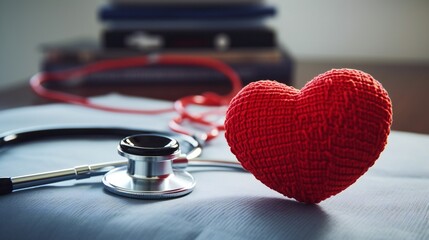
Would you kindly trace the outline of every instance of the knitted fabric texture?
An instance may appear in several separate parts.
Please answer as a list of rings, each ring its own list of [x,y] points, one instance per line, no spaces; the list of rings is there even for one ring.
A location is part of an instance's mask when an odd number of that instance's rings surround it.
[[[231,102],[226,115],[225,127],[226,131],[225,135],[232,152],[246,169],[267,186],[288,197],[307,203],[317,203],[341,192],[352,184],[372,166],[386,145],[392,119],[392,108],[390,99],[385,89],[370,75],[361,71],[349,69],[334,69],[316,77],[300,90],[274,81],[264,80],[252,83],[243,88]]]

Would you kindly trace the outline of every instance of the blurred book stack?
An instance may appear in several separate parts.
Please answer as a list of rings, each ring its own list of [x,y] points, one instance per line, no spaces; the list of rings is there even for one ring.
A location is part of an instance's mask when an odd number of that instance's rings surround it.
[[[291,85],[292,71],[292,60],[286,52],[277,44],[276,32],[266,24],[267,19],[275,16],[276,8],[265,4],[262,0],[111,0],[98,9],[98,19],[104,24],[99,40],[81,39],[52,44],[47,44],[42,47],[44,58],[42,65],[42,71],[56,71],[77,68],[95,61],[153,54],[176,54],[194,56],[212,57],[223,61],[236,70],[245,84],[254,81],[264,79],[274,79]],[[85,77],[85,83],[116,83],[121,84],[144,83],[192,83],[216,84],[228,81],[225,76],[211,69],[196,67],[151,65],[139,67],[95,73]]]

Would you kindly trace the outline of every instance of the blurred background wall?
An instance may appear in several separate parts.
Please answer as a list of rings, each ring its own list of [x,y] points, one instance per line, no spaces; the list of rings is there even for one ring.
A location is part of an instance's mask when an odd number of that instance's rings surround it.
[[[358,1],[348,0],[327,0],[323,1],[311,0],[292,1],[288,0],[269,0],[268,2],[278,6],[279,13],[272,22],[273,26],[277,28],[281,42],[296,60],[333,60],[393,62],[429,62],[429,1],[423,0],[410,0],[406,1],[396,0],[362,0]],[[97,7],[105,1],[101,0],[42,0],[32,1],[0,0],[0,87],[11,84],[17,81],[24,81],[31,74],[37,71],[40,55],[37,48],[42,43],[50,42],[83,36],[97,37],[101,26],[98,22],[95,14]]]
[[[59,41],[84,36],[97,36],[100,28],[100,26],[96,18],[96,12],[97,6],[104,2],[99,0],[39,0],[35,1],[23,0],[0,0],[0,87],[10,85],[17,81],[26,81],[29,76],[38,70],[41,54],[38,48],[43,43]]]
[[[273,1],[278,6],[281,12],[275,25],[280,31],[280,37],[282,41],[296,57],[308,59],[322,59],[380,61],[429,61],[429,1],[423,0],[411,0],[407,1],[395,0],[362,0],[358,1],[346,0],[327,0],[323,1],[307,0],[296,1],[286,0]]]
[[[281,44],[286,48],[296,61],[295,78],[295,86],[301,87],[315,75],[335,67],[353,67],[368,71],[386,87],[394,100],[395,119],[394,124],[395,129],[429,133],[429,110],[429,100],[426,92],[429,88],[429,1],[425,0],[362,0],[358,1],[346,0],[327,0],[323,1],[309,0],[294,1],[290,0],[268,0],[267,2],[278,7],[278,15],[269,23],[277,29]],[[34,1],[0,0],[0,88],[6,88],[14,84],[26,82],[30,75],[38,71],[41,54],[38,49],[40,44],[80,37],[89,37],[98,38],[101,27],[96,17],[97,7],[106,2],[102,0],[40,0]]]

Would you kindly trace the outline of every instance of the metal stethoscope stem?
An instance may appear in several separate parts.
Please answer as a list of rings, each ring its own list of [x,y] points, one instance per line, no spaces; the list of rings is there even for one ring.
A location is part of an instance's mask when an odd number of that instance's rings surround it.
[[[125,161],[116,161],[87,165],[82,165],[71,168],[34,174],[11,177],[11,179],[13,186],[13,190],[17,190],[21,189],[70,180],[80,180],[103,175],[112,170],[119,167],[127,166],[128,161],[124,160]],[[180,170],[185,169],[188,167],[212,167],[227,168],[239,171],[246,171],[242,168],[241,164],[232,162],[219,160],[199,159],[188,160],[184,157],[179,159],[173,160],[173,168]]]

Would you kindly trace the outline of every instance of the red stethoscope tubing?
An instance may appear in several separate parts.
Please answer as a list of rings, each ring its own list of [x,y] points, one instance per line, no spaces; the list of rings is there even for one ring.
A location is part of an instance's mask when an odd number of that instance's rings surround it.
[[[76,69],[58,72],[42,72],[35,75],[30,79],[30,85],[34,92],[40,96],[48,99],[58,101],[85,106],[90,108],[119,113],[144,114],[158,114],[175,111],[180,115],[171,120],[169,127],[174,131],[189,135],[193,135],[191,131],[182,125],[185,120],[197,124],[201,124],[211,129],[198,138],[205,141],[209,141],[216,137],[223,128],[223,124],[219,124],[206,119],[208,115],[215,114],[216,111],[212,111],[200,113],[192,113],[187,110],[188,105],[219,106],[224,106],[228,105],[230,101],[242,88],[242,83],[240,77],[231,67],[220,61],[212,58],[175,55],[156,55],[152,56],[145,56],[101,61]],[[133,109],[113,107],[95,103],[88,98],[46,88],[44,84],[48,82],[52,82],[67,81],[76,77],[80,77],[98,72],[111,70],[144,66],[149,64],[168,65],[181,65],[211,68],[223,74],[228,78],[232,85],[232,89],[227,95],[223,96],[210,92],[199,95],[189,96],[178,99],[171,108],[149,110],[147,109]]]

